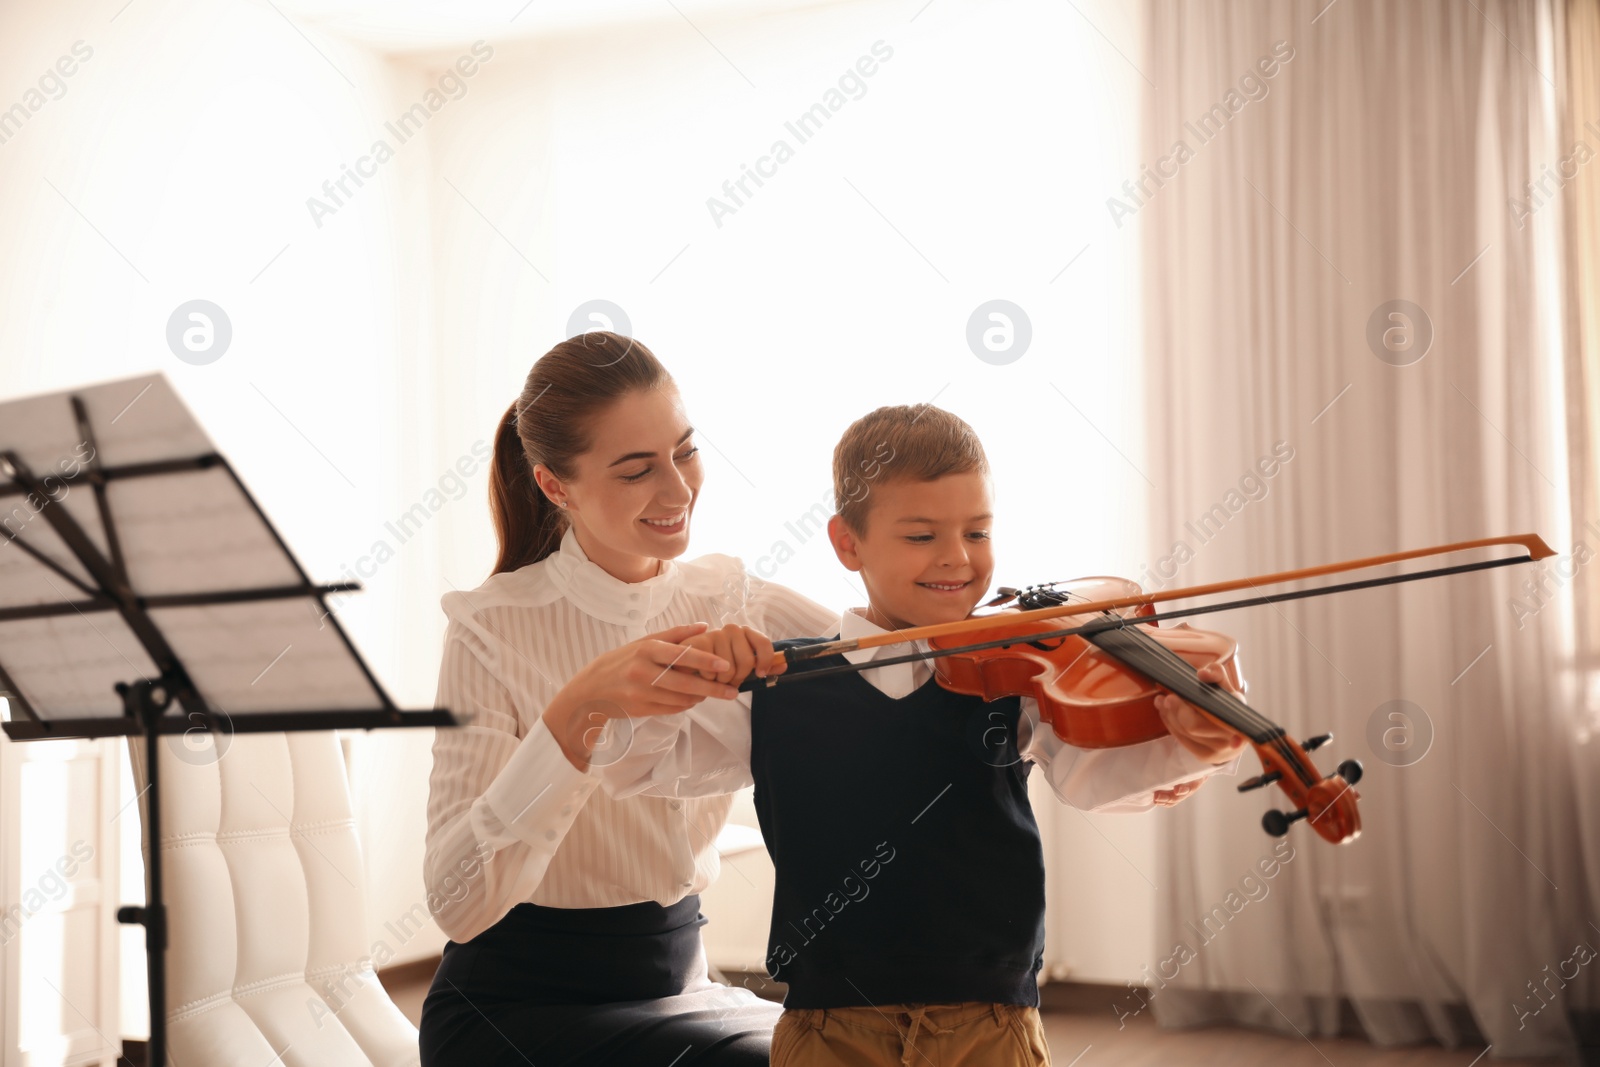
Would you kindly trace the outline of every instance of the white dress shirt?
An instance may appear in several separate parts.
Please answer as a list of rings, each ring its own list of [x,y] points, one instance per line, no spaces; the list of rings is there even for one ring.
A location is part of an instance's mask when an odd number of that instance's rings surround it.
[[[686,712],[637,721],[628,754],[602,770],[606,790],[618,796],[698,797],[750,784],[750,692],[741,692],[734,710],[732,701],[707,700]],[[1236,774],[1239,756],[1220,766],[1201,761],[1169,735],[1141,744],[1103,749],[1081,749],[1059,740],[1052,727],[1041,728],[1037,701],[1023,697],[1016,744],[1023,759],[1037,763],[1057,797],[1073,807],[1092,812],[1139,812],[1153,807],[1155,791],[1218,773]],[[933,672],[929,661],[914,661],[863,670],[862,677],[891,698],[901,699],[924,684]],[[842,653],[849,662],[861,663],[930,649],[925,641],[884,645]],[[853,609],[837,618],[835,631],[845,640],[886,632]]]
[[[570,529],[555,553],[532,565],[492,576],[472,592],[450,592],[440,599],[448,620],[436,704],[454,711],[465,725],[438,729],[433,747],[424,874],[439,926],[452,940],[465,941],[491,926],[520,902],[567,908],[610,907],[650,900],[666,905],[707,887],[720,870],[714,843],[732,803],[731,789],[686,799],[651,796],[616,798],[601,789],[596,766],[581,772],[570,763],[540,717],[552,696],[595,657],[658,630],[697,621],[742,623],[777,637],[816,636],[834,626],[835,613],[777,584],[749,580],[739,559],[717,554],[686,562],[665,561],[661,574],[638,583],[621,582],[586,557]],[[628,727],[644,719],[613,723],[619,747],[625,747]],[[706,780],[717,783],[718,767],[709,767]]]

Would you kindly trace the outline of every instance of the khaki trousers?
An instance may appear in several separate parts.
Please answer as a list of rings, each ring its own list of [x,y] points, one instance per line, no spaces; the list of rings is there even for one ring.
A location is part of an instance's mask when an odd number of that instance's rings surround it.
[[[969,1002],[954,1004],[904,1004],[826,1009],[785,1009],[775,1027],[771,1047],[771,1067],[1041,1067],[1049,1067],[1051,1062],[1038,1009],[1025,1006]]]

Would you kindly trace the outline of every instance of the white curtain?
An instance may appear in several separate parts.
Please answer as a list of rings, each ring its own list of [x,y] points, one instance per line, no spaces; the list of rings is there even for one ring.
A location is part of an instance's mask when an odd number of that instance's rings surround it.
[[[1165,1026],[1229,1020],[1319,1039],[1356,1023],[1376,1042],[1493,1043],[1491,1057],[1551,1054],[1571,1045],[1566,1009],[1595,1004],[1597,806],[1587,784],[1600,768],[1574,634],[1575,605],[1600,533],[1574,522],[1568,432],[1590,416],[1566,386],[1576,351],[1565,195],[1544,170],[1571,175],[1564,7],[1553,1],[1329,0],[1192,3],[1156,0],[1148,7],[1144,152],[1150,175],[1118,199],[1144,233],[1154,539],[1171,561],[1156,576],[1187,584],[1502,533],[1539,531],[1563,556],[1541,564],[1216,615],[1201,624],[1240,638],[1251,703],[1300,738],[1331,731],[1336,740],[1312,756],[1326,774],[1343,758],[1363,759],[1361,838],[1335,848],[1298,823],[1280,854],[1257,824],[1263,810],[1285,806],[1276,786],[1242,796],[1218,782],[1164,823],[1153,1011]]]

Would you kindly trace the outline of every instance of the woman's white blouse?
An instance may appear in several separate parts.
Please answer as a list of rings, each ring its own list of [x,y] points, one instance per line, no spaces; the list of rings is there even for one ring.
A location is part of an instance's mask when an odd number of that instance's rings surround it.
[[[838,614],[778,585],[748,580],[739,559],[713,554],[688,562],[665,561],[661,574],[639,583],[622,582],[588,559],[569,529],[556,552],[536,563],[491,577],[472,592],[450,592],[440,600],[448,619],[436,704],[453,711],[464,725],[438,730],[433,748],[424,873],[438,925],[452,940],[465,941],[491,926],[520,902],[567,908],[611,907],[651,900],[667,905],[708,887],[720,869],[714,843],[747,768],[727,768],[728,794],[690,798],[636,796],[618,799],[597,788],[608,757],[600,754],[587,772],[573,768],[540,718],[551,697],[579,670],[603,653],[653,632],[692,622],[739,622],[778,638],[829,634]],[[609,749],[626,751],[628,720],[617,721]],[[701,789],[719,780],[717,767],[700,767]],[[743,715],[743,709],[729,703],[726,714]]]

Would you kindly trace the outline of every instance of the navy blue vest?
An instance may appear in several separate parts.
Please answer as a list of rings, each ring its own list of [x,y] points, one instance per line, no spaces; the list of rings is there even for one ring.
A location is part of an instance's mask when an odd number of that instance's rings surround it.
[[[1015,738],[1020,706],[1015,697],[990,703],[946,691],[933,679],[899,701],[890,698],[854,673],[754,690],[751,718],[755,807],[777,873],[767,964],[770,977],[788,984],[785,1007],[810,1008],[973,1001],[1038,1006],[1037,975],[1044,947],[1044,866],[1039,833],[1026,792],[1028,765],[1019,759]],[[791,673],[847,663],[841,655],[792,664]]]

